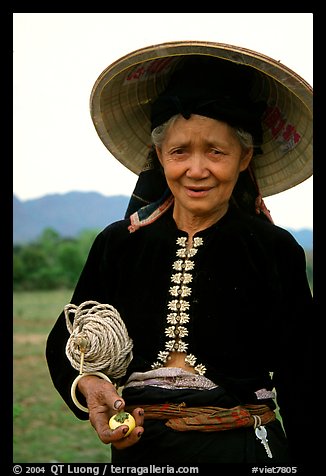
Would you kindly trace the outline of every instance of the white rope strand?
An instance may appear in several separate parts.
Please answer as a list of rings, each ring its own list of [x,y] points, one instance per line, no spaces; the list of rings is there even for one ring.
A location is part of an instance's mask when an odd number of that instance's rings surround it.
[[[66,354],[73,367],[77,370],[83,369],[83,372],[88,372],[101,371],[112,378],[119,378],[125,375],[128,366],[133,357],[132,351],[133,343],[129,336],[125,325],[118,311],[112,306],[108,304],[101,304],[96,301],[86,301],[78,306],[73,304],[69,304],[64,307],[67,328],[70,334],[69,338],[66,345]],[[73,321],[69,318],[73,315]]]

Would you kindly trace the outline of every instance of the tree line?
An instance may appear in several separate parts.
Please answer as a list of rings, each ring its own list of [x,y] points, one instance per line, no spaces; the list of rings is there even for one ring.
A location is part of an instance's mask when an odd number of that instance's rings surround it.
[[[39,239],[27,244],[21,245],[15,245],[13,251],[13,291],[43,290],[58,289],[74,289],[81,271],[84,265],[90,248],[99,230],[86,230],[82,232],[75,238],[67,238],[63,237],[52,228],[46,228],[43,232]],[[313,270],[312,251],[306,251],[307,265],[307,275],[311,289],[313,289]]]
[[[74,288],[87,257],[91,245],[99,231],[97,230],[86,230],[82,232],[75,238],[67,238],[63,237],[57,232],[51,228],[46,228],[38,239],[27,244],[21,245],[15,245],[13,249],[13,289],[16,291],[62,289],[70,289]]]

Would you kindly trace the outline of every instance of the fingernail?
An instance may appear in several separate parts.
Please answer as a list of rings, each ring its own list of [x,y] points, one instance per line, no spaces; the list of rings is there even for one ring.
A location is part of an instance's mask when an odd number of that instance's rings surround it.
[[[122,401],[120,400],[116,400],[114,403],[114,407],[117,411],[119,409],[122,404]]]
[[[142,435],[143,433],[143,432],[140,431],[140,433],[139,431],[137,435],[139,439]]]
[[[143,416],[144,415],[144,411],[143,410],[139,410],[139,416]]]
[[[125,435],[129,430],[129,428],[123,428],[123,430],[122,430]]]

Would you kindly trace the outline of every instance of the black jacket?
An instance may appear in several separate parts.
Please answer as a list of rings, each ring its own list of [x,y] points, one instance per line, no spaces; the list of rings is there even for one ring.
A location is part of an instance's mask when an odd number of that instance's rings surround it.
[[[312,298],[306,275],[305,252],[289,232],[257,217],[249,216],[231,206],[226,215],[214,225],[196,234],[203,242],[194,258],[195,265],[192,275],[189,315],[191,321],[187,324],[189,351],[207,368],[205,376],[224,387],[241,403],[258,403],[254,392],[262,388],[271,389],[275,386],[283,424],[293,451],[298,455],[304,446],[304,427],[310,423],[304,415],[308,412],[310,357],[310,332],[314,318]],[[172,266],[176,259],[177,237],[187,236],[185,232],[178,230],[169,210],[155,222],[131,234],[128,229],[129,219],[111,224],[98,235],[93,245],[73,295],[71,302],[77,305],[89,300],[110,304],[118,310],[126,325],[133,342],[133,357],[122,385],[132,371],[147,371],[157,359],[158,350],[163,350],[167,338],[165,334],[167,307],[170,297]],[[86,419],[89,415],[79,411],[70,398],[70,386],[77,374],[64,353],[68,335],[63,312],[59,317],[48,337],[46,355],[51,377],[59,393],[78,418]]]

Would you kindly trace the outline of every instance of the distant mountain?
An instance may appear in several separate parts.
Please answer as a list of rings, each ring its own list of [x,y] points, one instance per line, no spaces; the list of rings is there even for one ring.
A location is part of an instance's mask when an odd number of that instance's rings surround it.
[[[51,228],[55,230],[63,237],[74,237],[82,231],[86,229],[102,229],[109,224],[123,218],[129,202],[129,197],[121,195],[107,197],[95,192],[71,192],[64,194],[56,194],[46,195],[38,199],[22,201],[13,196],[13,238],[14,244],[24,244],[33,241],[39,237],[45,228]],[[313,249],[313,231],[310,229],[295,230],[288,228],[290,232],[306,251]]]
[[[129,197],[121,195],[107,197],[95,192],[71,192],[64,194],[53,194],[44,196],[38,199],[20,201],[17,197],[13,196],[13,238],[14,244],[23,244],[33,241],[39,237],[45,228],[51,228],[57,231],[61,236],[68,237],[74,237],[83,230],[88,229],[102,229],[110,223],[123,218],[129,201]]]
[[[306,251],[313,250],[313,231],[310,229],[305,229],[295,230],[288,228],[287,227],[288,230],[296,239]]]

